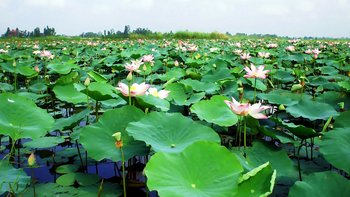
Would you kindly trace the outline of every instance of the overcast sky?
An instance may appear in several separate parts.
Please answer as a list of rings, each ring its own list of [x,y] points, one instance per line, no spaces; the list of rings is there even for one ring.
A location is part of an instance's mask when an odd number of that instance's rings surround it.
[[[90,31],[97,32],[112,29],[123,31],[125,25],[130,25],[132,30],[138,27],[144,27],[154,31],[165,32],[183,30],[209,32],[215,31],[235,33],[240,32],[251,34],[255,33],[285,35],[295,37],[305,36],[350,37],[350,0],[0,0],[0,34],[4,33],[7,27],[23,29],[32,31],[36,27],[40,27],[42,32],[45,26],[55,27],[58,34],[75,35]]]

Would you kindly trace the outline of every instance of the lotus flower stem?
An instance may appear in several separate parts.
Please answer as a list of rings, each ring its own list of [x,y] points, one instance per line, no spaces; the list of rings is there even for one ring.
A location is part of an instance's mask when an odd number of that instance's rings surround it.
[[[247,132],[246,131],[246,124],[247,120],[246,119],[248,118],[244,117],[244,154],[245,156],[246,144],[246,140],[247,142],[246,136]]]
[[[257,78],[253,78],[255,79],[254,82],[254,97],[253,101],[255,104],[256,100],[256,86]]]
[[[32,167],[31,171],[32,175],[31,181],[32,181],[33,192],[33,196],[36,197],[35,181],[34,174],[34,170]]]
[[[122,147],[120,148],[122,160],[122,171],[123,187],[123,193],[124,197],[126,197],[126,182],[125,178],[126,180],[125,173],[125,159],[124,152],[122,148]]]
[[[131,84],[129,81],[128,86],[128,92],[129,104],[131,107]]]
[[[302,181],[302,177],[300,163],[300,152],[301,148],[303,145],[304,139],[302,139],[301,142],[300,146],[298,147],[297,156],[298,166],[299,180]]]
[[[76,142],[76,146],[78,151],[78,154],[82,168],[85,170],[84,164],[83,161],[81,154],[81,152],[79,146],[78,140],[74,141]]]

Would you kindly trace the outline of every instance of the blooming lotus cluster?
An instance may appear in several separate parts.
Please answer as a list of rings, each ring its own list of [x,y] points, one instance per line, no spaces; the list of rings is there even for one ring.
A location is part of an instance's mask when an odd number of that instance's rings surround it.
[[[305,50],[305,53],[308,54],[313,54],[313,56],[316,60],[318,57],[318,55],[322,52],[317,48],[313,49],[314,50],[309,49]]]
[[[256,119],[266,119],[268,118],[266,115],[261,113],[261,112],[270,108],[270,106],[262,106],[261,103],[256,103],[252,105],[249,103],[240,103],[237,101],[232,97],[232,102],[227,100],[224,101],[234,113],[241,116],[245,116],[249,115]]]
[[[260,65],[257,69],[252,63],[250,67],[250,68],[246,66],[244,69],[247,73],[243,76],[246,78],[256,78],[265,79],[267,75],[267,73],[271,70],[264,70],[265,66],[264,65]]]
[[[121,82],[119,82],[117,87],[115,88],[118,90],[125,96],[129,96],[129,93],[131,97],[141,96],[145,94],[148,89],[149,89],[150,85],[145,83],[144,82],[140,84],[134,83],[131,85],[130,90],[128,85]]]
[[[148,91],[149,92],[145,94],[150,94],[155,97],[162,99],[163,99],[167,98],[170,92],[171,91],[163,90],[158,91],[157,88],[149,88]]]
[[[50,51],[46,50],[42,50],[44,51],[40,51],[39,55],[41,56],[39,57],[45,57],[49,59],[53,59],[54,58],[54,54],[53,56]],[[35,51],[32,53],[36,52],[37,55],[37,51]]]

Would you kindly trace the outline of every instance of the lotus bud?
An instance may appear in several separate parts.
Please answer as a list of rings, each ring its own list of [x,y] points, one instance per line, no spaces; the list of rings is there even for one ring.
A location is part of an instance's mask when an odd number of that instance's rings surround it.
[[[344,111],[345,105],[345,103],[343,102],[341,102],[337,104],[339,106],[340,110],[340,111]]]
[[[16,67],[16,63],[17,62],[13,61],[13,67]]]
[[[304,87],[300,84],[294,84],[291,89],[292,92],[302,89]]]
[[[242,94],[244,90],[243,87],[239,87],[241,88],[237,88],[238,92],[241,94]]]
[[[133,75],[132,77],[132,72],[128,72],[130,73],[128,74],[126,79],[128,80],[126,81],[132,81]]]
[[[282,104],[281,105],[280,104],[278,108],[280,111],[284,111],[285,110],[285,106]]]
[[[40,71],[40,70],[37,64],[34,68],[34,69],[38,74]]]
[[[32,154],[28,157],[28,164],[31,168],[32,167],[36,164],[36,159],[34,153],[30,153]]]
[[[89,86],[90,82],[91,82],[89,77],[87,77],[84,82],[85,87],[86,86]]]
[[[117,132],[112,135],[115,139],[117,141],[121,141],[121,132]]]
[[[143,70],[146,71],[147,69],[146,65],[144,64],[143,66]]]
[[[179,63],[176,59],[174,63],[174,64],[176,67],[179,66]]]

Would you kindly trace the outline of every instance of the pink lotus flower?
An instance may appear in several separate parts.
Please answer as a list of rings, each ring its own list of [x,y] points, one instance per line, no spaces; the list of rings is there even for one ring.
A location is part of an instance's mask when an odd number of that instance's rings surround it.
[[[270,53],[266,52],[258,52],[258,56],[262,58],[269,58],[270,57]]]
[[[153,63],[154,61],[153,62],[154,58],[153,54],[149,54],[151,55],[145,55],[142,57],[142,61],[145,62]]]
[[[309,54],[313,53],[312,52],[312,50],[311,49],[307,49],[307,51],[306,49],[304,53]]]
[[[236,47],[241,48],[241,44],[242,43],[238,42],[234,44]]]
[[[314,53],[314,58],[317,59],[318,55],[322,52],[318,50],[320,49],[316,48],[312,50],[313,55]]]
[[[150,94],[154,96],[155,97],[159,97],[157,98],[163,99],[167,98],[170,92],[170,91],[165,90],[161,90],[159,91],[155,88],[149,88],[148,91],[149,92],[145,94]]]
[[[40,52],[40,57],[46,57],[50,59],[53,59],[54,58],[54,54],[53,56],[50,51],[44,50]]]
[[[260,65],[257,69],[253,64],[251,64],[250,69],[246,66],[244,69],[247,73],[247,74],[243,76],[246,78],[258,78],[265,79],[267,75],[267,73],[271,70],[264,70],[265,66],[264,65]]]
[[[295,47],[291,45],[290,45],[285,48],[287,51],[291,51],[291,52],[295,51]]]
[[[249,53],[244,53],[240,55],[240,58],[243,60],[247,60],[251,57]]]
[[[252,105],[249,103],[240,103],[237,101],[232,97],[232,102],[227,100],[224,101],[230,108],[234,113],[241,116],[245,116],[249,115],[256,119],[266,119],[268,118],[265,114],[259,113],[265,110],[271,108],[268,106],[261,106],[261,103],[256,103]]]
[[[134,71],[138,72],[139,71],[139,67],[144,63],[140,60],[132,60],[131,63],[127,63],[125,66],[126,69],[132,73]]]
[[[144,82],[140,84],[135,83],[131,85],[130,90],[130,96],[133,97],[144,95],[150,86],[149,84],[145,84]],[[125,96],[129,96],[129,89],[128,85],[125,84],[121,82],[119,82],[117,87],[115,88],[118,90]]]

